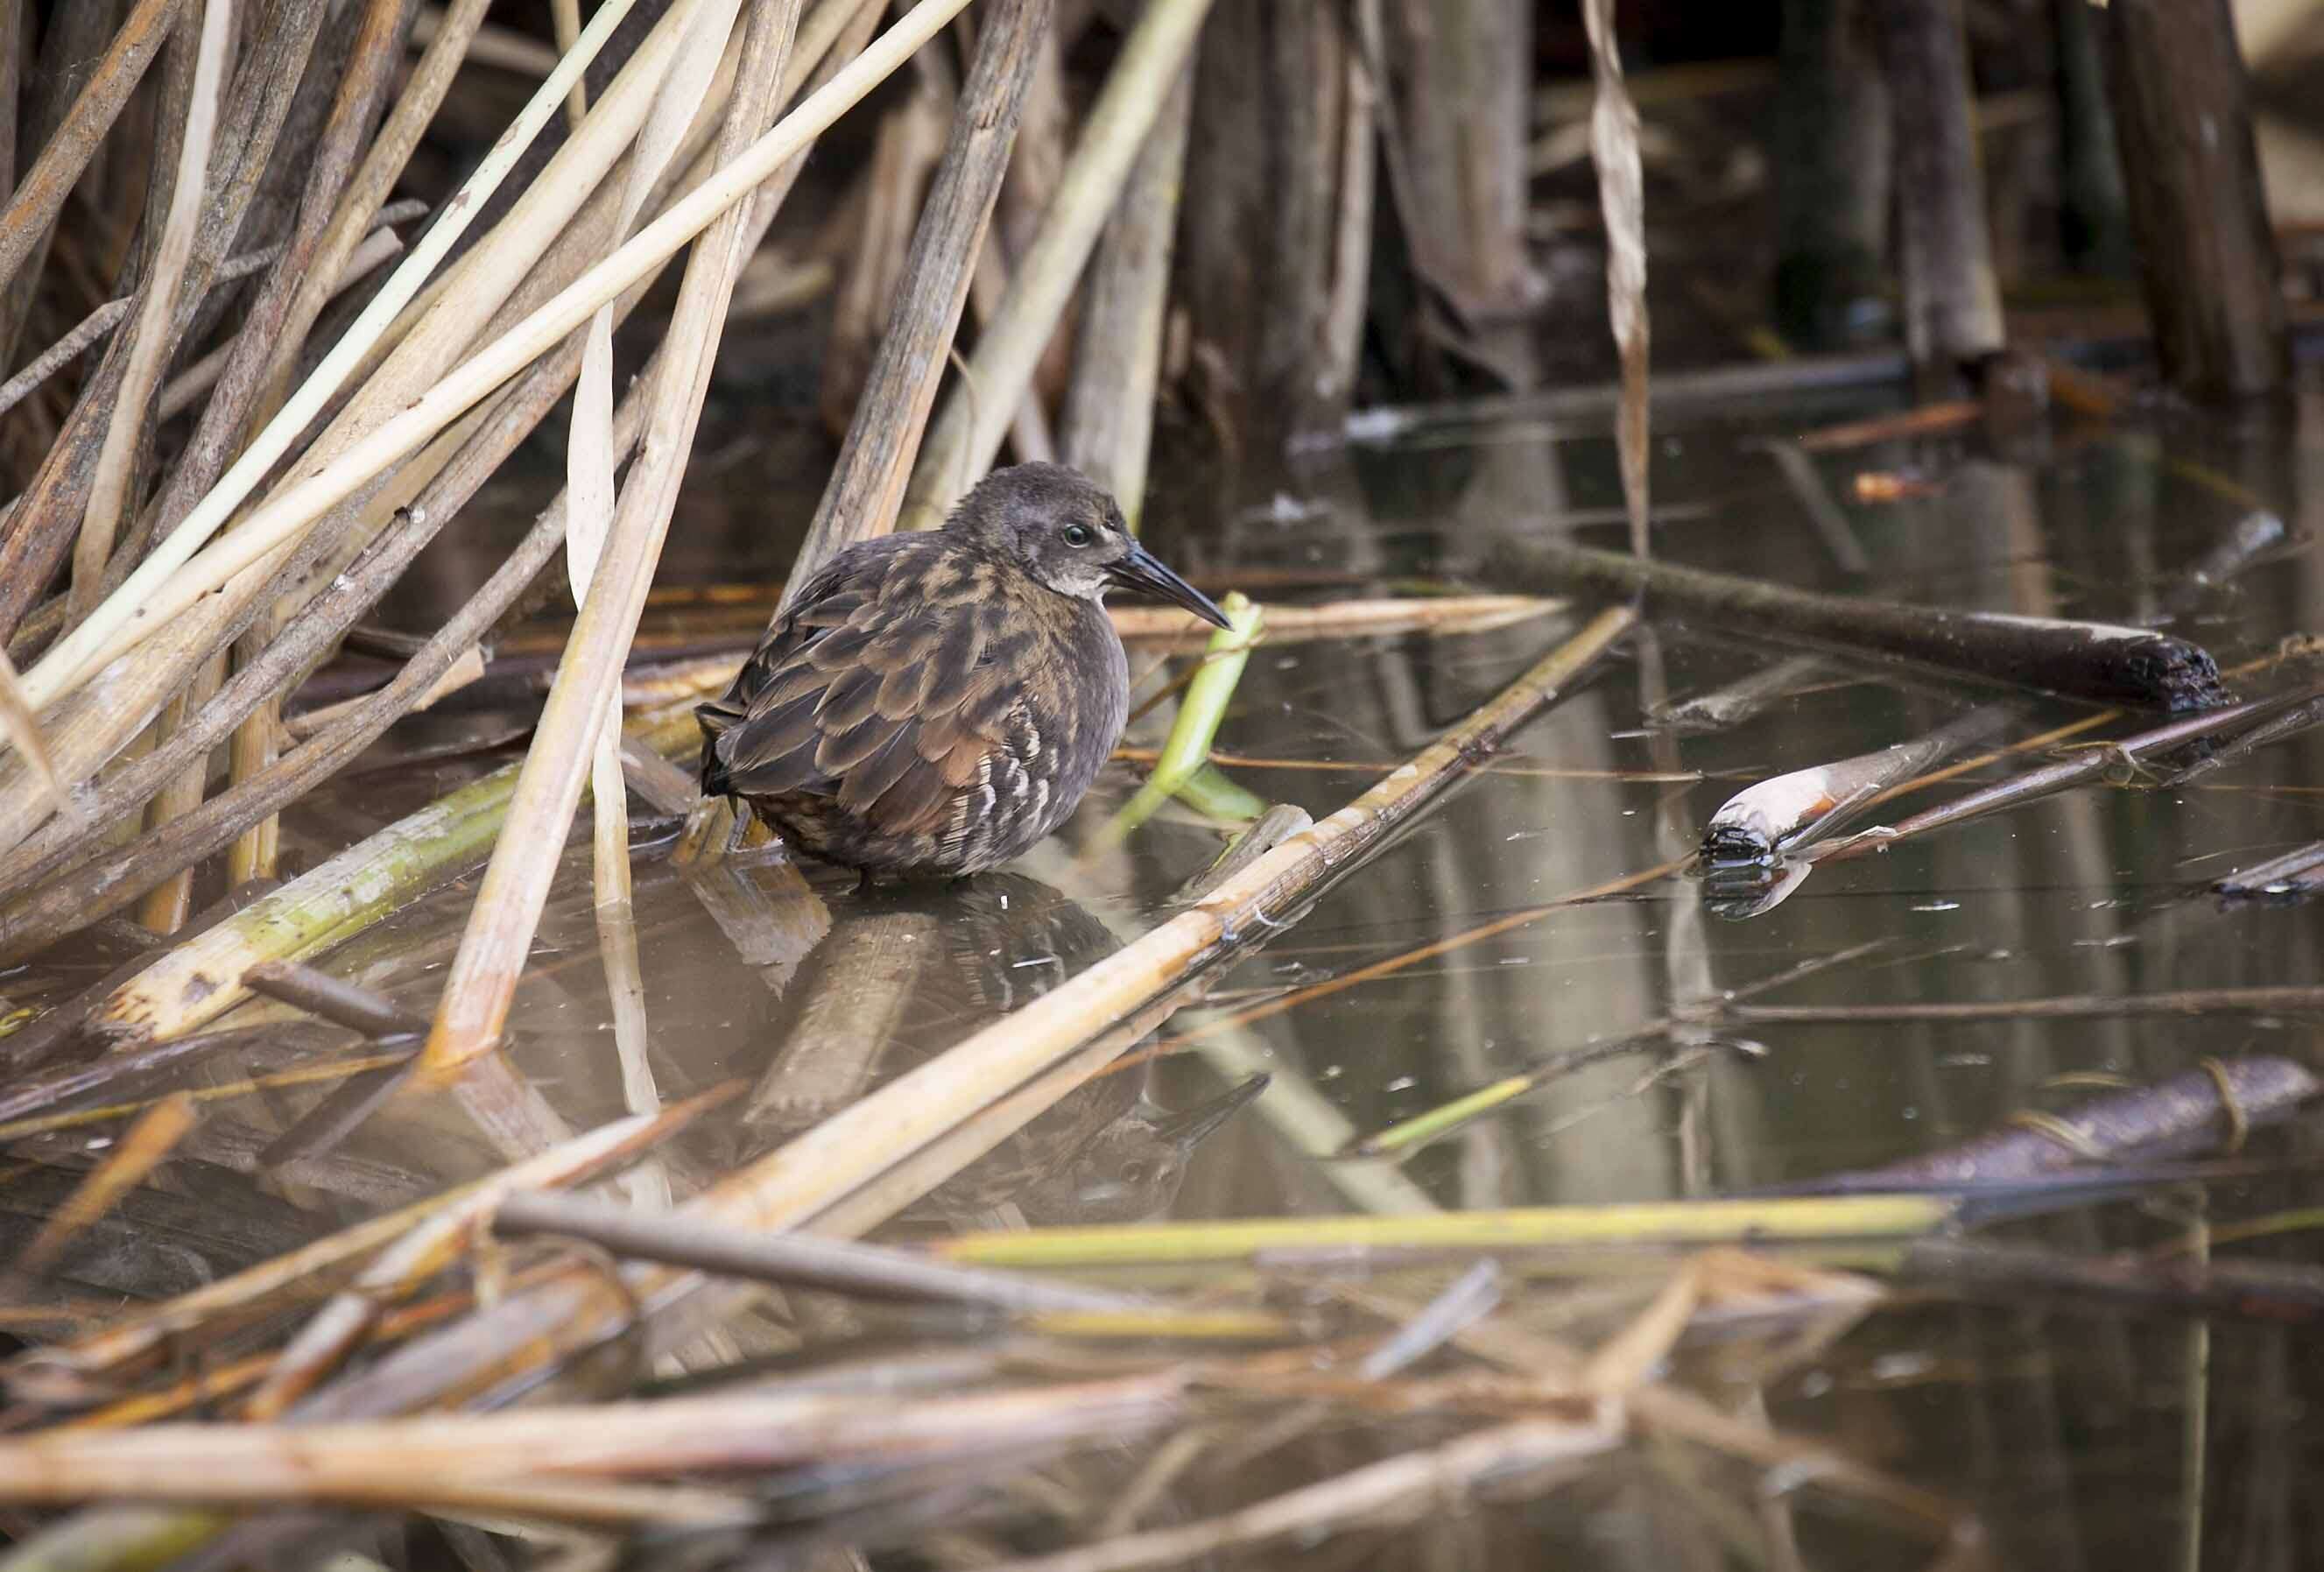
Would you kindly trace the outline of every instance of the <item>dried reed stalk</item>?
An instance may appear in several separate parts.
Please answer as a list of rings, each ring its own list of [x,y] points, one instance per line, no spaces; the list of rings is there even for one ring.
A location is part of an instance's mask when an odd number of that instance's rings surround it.
[[[300,277],[277,347],[269,360],[255,406],[262,426],[271,422],[290,395],[302,345],[330,294],[330,280],[343,271],[445,97],[480,28],[489,0],[453,0],[442,16],[337,206],[309,269]],[[473,201],[481,207],[482,192]]]
[[[83,778],[113,755],[208,653],[242,631],[254,615],[261,599],[287,587],[303,559],[276,553],[266,570],[248,578],[235,596],[209,596],[163,619],[142,606],[130,606],[126,615],[155,636],[141,660],[108,669],[77,702],[51,717],[62,740],[60,764],[74,780]],[[172,542],[186,540],[186,525],[180,525],[83,624],[75,636],[88,633],[134,593],[139,574],[169,564]],[[262,451],[269,439],[263,432],[220,485],[247,488],[289,440],[280,418],[269,430],[282,437],[272,452]],[[0,844],[15,845],[40,818],[23,813],[21,797],[0,791]],[[447,243],[438,236],[466,220],[461,207],[414,249],[413,262],[423,262]],[[273,41],[243,78],[271,65],[279,73],[284,41]],[[385,291],[392,296],[406,272],[401,269]],[[42,666],[52,668],[60,651],[52,649]],[[490,173],[493,162],[489,158],[479,178]],[[300,14],[319,23],[319,11]],[[214,487],[204,505],[220,496]],[[304,423],[303,411],[290,424]]]
[[[1193,98],[1192,69],[1184,67],[1128,177],[1093,261],[1063,421],[1065,462],[1088,476],[1115,496],[1133,533],[1141,523],[1173,253]]]
[[[613,304],[600,307],[586,328],[581,368],[575,389],[567,463],[566,552],[575,605],[584,605],[616,511],[613,367]],[[632,150],[613,237],[625,237],[678,147],[722,58],[719,42],[733,32],[739,0],[713,0],[696,11]],[[627,794],[620,754],[621,703],[616,692],[598,717],[590,765],[595,823],[593,870],[607,975],[636,976],[635,934],[625,919],[631,898]],[[798,8],[793,0],[771,38],[762,31],[756,39],[760,51],[771,46],[775,59],[749,58],[741,75],[747,86],[726,116],[720,153],[730,157],[742,139],[756,133],[771,109]],[[614,988],[616,1045],[622,1051],[625,1086],[639,1089],[630,1067],[644,1072],[642,993],[634,987]],[[577,123],[586,111],[577,99],[571,107]]]
[[[954,501],[991,467],[1013,411],[1026,397],[1036,368],[1143,143],[1182,74],[1211,0],[1156,0],[1145,9],[1120,54],[1046,210],[1038,238],[1019,262],[1008,292],[970,359],[964,389],[955,393],[929,428],[897,521],[899,528],[927,529],[938,525]]]
[[[1620,359],[1621,404],[1617,433],[1632,555],[1642,558],[1651,554],[1647,381],[1650,328],[1646,295],[1646,274],[1643,179],[1638,142],[1639,117],[1624,82],[1611,0],[1582,0],[1595,87],[1591,124],[1591,148],[1608,236],[1607,279],[1610,320]]]
[[[210,282],[248,217],[310,60],[327,0],[283,0],[273,26],[259,33],[233,77],[210,164],[214,175],[183,282],[168,319],[165,358],[173,356],[206,310]],[[11,635],[72,548],[73,538],[84,517],[106,433],[135,349],[134,335],[117,336],[81,389],[70,415],[15,505],[11,529],[0,537],[0,634]],[[157,235],[165,219],[149,200],[148,224]],[[196,60],[187,61],[184,90],[190,96]],[[38,699],[39,679],[28,670],[26,689]],[[163,188],[158,181],[150,195],[158,199]],[[178,68],[170,70],[174,97]]]
[[[98,666],[149,637],[218,587],[273,554],[320,515],[427,440],[678,249],[797,153],[900,63],[968,0],[924,0],[734,161],[507,333],[486,345],[312,476],[279,491],[195,558],[194,541],[207,538],[217,523],[216,491],[88,621],[24,675],[28,695],[44,707],[83,680]]]
[[[1200,1563],[1222,1553],[1286,1541],[1310,1550],[1338,1528],[1419,1520],[1449,1508],[1489,1481],[1554,1467],[1605,1453],[1623,1444],[1627,1429],[1611,1410],[1581,1421],[1531,1418],[1481,1429],[1439,1446],[1407,1451],[1277,1494],[1219,1517],[1109,1539],[1095,1544],[998,1564],[995,1572],[1130,1572]]]
[[[745,258],[752,204],[747,199],[724,209],[695,246],[663,347],[663,362],[648,402],[641,452],[622,489],[617,513],[511,800],[508,815],[532,833],[501,840],[487,867],[470,920],[449,973],[422,1060],[429,1072],[438,1074],[485,1052],[496,1042],[514,993],[593,753],[600,756],[608,716],[617,712],[619,677],[669,526],[735,279]],[[720,143],[724,167],[731,170],[749,150],[771,109],[798,12],[793,0],[772,19],[754,9],[749,65]],[[620,781],[617,758],[609,766],[613,783]]]
[[[1119,1034],[1087,1050],[1081,1045],[1127,1015],[1122,1032],[1149,1031],[1167,1007],[1153,1005],[1194,966],[1309,902],[1317,888],[1354,864],[1545,705],[1635,620],[1627,610],[1607,612],[1446,736],[1330,819],[1272,852],[1204,901],[1058,990],[886,1087],[798,1140],[722,1181],[685,1208],[685,1213],[765,1227],[798,1226],[843,1201],[862,1226],[850,1195],[911,1153],[935,1154],[963,1120],[993,1101],[993,1090],[1036,1077],[1046,1090],[1004,1100],[1014,1120],[1028,1119],[1127,1046]],[[319,1395],[300,1411],[313,1418],[386,1411],[429,1402],[515,1360],[532,1365],[588,1345],[632,1315],[625,1299],[593,1276],[576,1273],[507,1301],[461,1327],[391,1356],[370,1373]],[[698,1277],[658,1271],[636,1277],[631,1290],[650,1308],[673,1304],[699,1289]],[[891,1196],[872,1216],[890,1215],[905,1202]]]
[[[68,616],[77,621],[94,603],[130,496],[133,470],[147,421],[147,410],[161,382],[164,361],[174,344],[170,328],[193,249],[205,196],[209,156],[217,127],[233,14],[232,0],[205,0],[194,71],[165,223],[143,284],[130,352],[96,464],[88,505],[75,544]]]
[[[466,865],[500,839],[516,783],[517,769],[511,766],[463,787],[350,847],[189,942],[166,952],[114,992],[90,1016],[93,1029],[137,1040],[171,1037],[198,1027],[248,996],[241,978],[250,966],[270,959],[305,959],[366,928]],[[689,714],[641,724],[647,741],[665,747],[684,746],[694,741]]]
[[[650,1150],[735,1094],[740,1086],[730,1082],[662,1111],[632,1114],[500,1170],[455,1201],[447,1201],[379,1254],[296,1334],[244,1408],[245,1420],[270,1421],[324,1376],[360,1342],[389,1304],[417,1293],[430,1279],[461,1259],[503,1201],[521,1192],[576,1185]]]
[[[88,619],[51,650],[27,676],[28,690],[43,709],[116,653],[136,643],[134,629],[154,630],[186,609],[193,598],[161,593],[185,585],[187,563],[224,525],[285,454],[439,262],[560,102],[564,92],[635,0],[606,0],[584,35],[582,47],[560,64],[368,306],[287,402],[251,440],[219,481]],[[272,554],[327,508],[327,502],[260,544],[258,524],[269,510],[263,507],[233,533],[232,541],[259,548],[244,553],[204,593]],[[330,502],[337,502],[401,452],[349,482]]]
[[[43,145],[33,165],[12,193],[5,213],[0,213],[0,287],[12,282],[28,260],[42,250],[65,202],[176,23],[185,0],[140,0],[106,51],[62,124]]]
[[[336,718],[308,744],[175,823],[166,836],[117,850],[92,844],[60,818],[0,859],[0,891],[21,891],[66,867],[81,866],[83,873],[51,885],[0,919],[0,948],[22,952],[92,920],[156,880],[217,850],[243,828],[330,777],[424,695],[513,605],[561,543],[565,509],[560,497],[471,599],[388,684]],[[126,765],[104,781],[92,812],[134,811],[169,772],[190,763],[260,701],[305,670],[371,606],[561,395],[578,370],[581,346],[569,342],[508,393],[397,522],[183,730],[149,757]],[[862,48],[878,11],[862,0],[843,0],[818,12],[784,81],[787,91],[827,81]],[[752,244],[770,223],[800,166],[797,157],[761,192],[752,212]],[[638,439],[643,396],[634,388],[614,418],[614,442],[622,452]],[[626,312],[643,290],[642,282],[622,296],[616,310]],[[639,386],[650,389],[658,379],[659,350]]]
[[[429,1416],[384,1423],[301,1426],[168,1425],[125,1430],[56,1432],[0,1440],[0,1501],[55,1503],[105,1498],[192,1503],[412,1504],[456,1497],[463,1482],[594,1482],[709,1468],[771,1468],[795,1463],[841,1464],[931,1454],[971,1455],[1030,1432],[1048,1440],[1070,1437],[1118,1438],[1148,1431],[1185,1413],[1185,1377],[1168,1371],[1105,1381],[1009,1389],[899,1404],[885,1394],[805,1395],[753,1393],[567,1408],[539,1407],[484,1415]]]
[[[145,894],[138,920],[141,925],[157,935],[173,934],[182,928],[192,910],[191,869],[180,870]],[[146,828],[149,834],[161,830],[171,821],[194,810],[201,801],[206,784],[207,759],[168,781],[147,806]],[[202,663],[185,690],[171,698],[157,720],[153,735],[157,744],[180,729],[189,712],[198,709],[216,691],[225,673],[222,654]]]
[[[931,185],[896,294],[896,303],[841,451],[789,577],[789,586],[802,586],[832,555],[850,543],[888,532],[892,527],[968,293],[976,261],[1010,156],[1042,33],[1049,25],[1051,0],[993,0],[956,106],[952,134]]]

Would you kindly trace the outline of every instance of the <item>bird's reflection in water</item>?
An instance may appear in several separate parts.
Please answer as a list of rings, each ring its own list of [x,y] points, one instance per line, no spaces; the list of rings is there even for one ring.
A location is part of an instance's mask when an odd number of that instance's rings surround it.
[[[1019,874],[993,872],[951,886],[876,888],[832,902],[833,929],[803,963],[773,1022],[774,1053],[742,1116],[750,1145],[763,1150],[778,1144],[1110,956],[1120,944],[1110,929],[1059,891]],[[1153,1217],[1173,1204],[1194,1151],[1265,1087],[1261,1076],[1188,1109],[1167,1111],[1150,1098],[1151,1067],[1142,1062],[1110,1069],[1075,1089],[932,1194],[908,1216],[963,1225],[1113,1223]]]

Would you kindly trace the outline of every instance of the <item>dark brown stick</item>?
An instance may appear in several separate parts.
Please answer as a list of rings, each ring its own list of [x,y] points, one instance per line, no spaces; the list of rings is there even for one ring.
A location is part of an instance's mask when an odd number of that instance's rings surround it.
[[[0,205],[14,198],[16,186],[17,119],[21,81],[21,60],[23,51],[25,14],[29,0],[0,0]]]
[[[370,989],[323,973],[296,961],[278,960],[261,963],[244,973],[244,986],[327,1021],[353,1029],[376,1040],[407,1037],[426,1031],[426,1020]]]
[[[2094,701],[2180,711],[2227,703],[2212,657],[2191,643],[2144,630],[2096,624],[1950,610],[1822,595],[1604,551],[1548,543],[1511,541],[1494,552],[1481,576],[1496,583],[1538,593],[1580,586],[1620,595],[1641,594],[1665,609],[1790,641],[1852,647],[1964,675]]]
[[[714,1221],[661,1214],[640,1215],[599,1202],[563,1194],[531,1192],[512,1196],[496,1208],[493,1230],[508,1236],[562,1235],[597,1244],[622,1257],[689,1267],[721,1275],[884,1299],[977,1305],[1018,1313],[1048,1311],[1116,1311],[1150,1308],[1141,1298],[1006,1271],[964,1269],[904,1251],[799,1234],[772,1234]]]
[[[2097,1097],[2026,1127],[2007,1129],[1944,1151],[1819,1180],[1803,1188],[1818,1193],[1879,1192],[1891,1189],[2002,1185],[2034,1180],[2095,1162],[2153,1162],[2203,1151],[2231,1141],[2239,1130],[2280,1119],[2323,1088],[2308,1068],[2282,1058],[2255,1056],[2177,1075],[2159,1083]]]

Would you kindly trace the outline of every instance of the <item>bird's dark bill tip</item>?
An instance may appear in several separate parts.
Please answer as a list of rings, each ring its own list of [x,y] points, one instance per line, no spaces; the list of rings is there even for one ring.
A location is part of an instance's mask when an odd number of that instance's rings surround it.
[[[1139,544],[1112,568],[1110,576],[1115,584],[1177,605],[1222,630],[1231,625],[1223,610]]]
[[[1231,1117],[1264,1092],[1272,1080],[1270,1076],[1263,1072],[1255,1074],[1222,1094],[1192,1107],[1157,1120],[1157,1131],[1166,1138],[1190,1148],[1223,1126]]]

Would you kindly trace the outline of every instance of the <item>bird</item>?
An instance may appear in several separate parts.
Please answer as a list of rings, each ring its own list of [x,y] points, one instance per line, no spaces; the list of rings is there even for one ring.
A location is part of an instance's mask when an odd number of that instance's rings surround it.
[[[992,472],[963,498],[940,529],[866,540],[842,550],[782,607],[724,695],[696,708],[705,741],[699,774],[705,796],[739,798],[796,851],[857,872],[866,886],[877,876],[929,879],[969,876],[1015,860],[1070,817],[1121,735],[1128,711],[1127,655],[1101,603],[1110,588],[1147,592],[1226,629],[1226,614],[1135,540],[1112,496],[1074,469],[1033,462]]]

